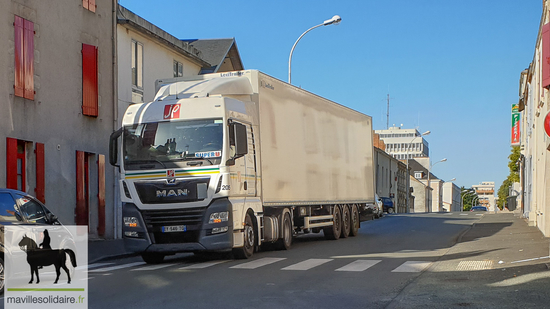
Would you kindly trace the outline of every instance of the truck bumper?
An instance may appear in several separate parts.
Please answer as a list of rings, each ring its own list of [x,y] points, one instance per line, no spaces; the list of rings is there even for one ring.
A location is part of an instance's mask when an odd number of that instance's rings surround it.
[[[230,250],[233,246],[232,206],[228,199],[213,200],[209,206],[202,208],[151,211],[145,210],[139,210],[133,203],[124,203],[122,208],[123,220],[123,234],[125,247],[127,251],[140,253],[149,252],[164,253],[168,254],[182,252],[209,251],[223,251]],[[210,222],[211,214],[227,212],[227,221],[219,222]],[[173,227],[184,228],[184,231],[168,232],[166,227]]]

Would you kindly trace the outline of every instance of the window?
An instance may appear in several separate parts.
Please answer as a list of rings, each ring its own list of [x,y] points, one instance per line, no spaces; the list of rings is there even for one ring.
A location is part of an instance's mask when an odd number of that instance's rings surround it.
[[[22,97],[30,100],[34,100],[34,26],[33,22],[27,20],[19,16],[15,16],[14,25],[14,34],[15,74],[15,81],[14,86],[15,92],[15,96]]]
[[[83,115],[98,117],[98,68],[97,64],[98,48],[92,45],[82,44],[82,111]]]
[[[174,77],[182,77],[183,75],[183,64],[179,62],[174,60],[174,67],[173,65],[174,72],[173,70]]]
[[[11,194],[7,193],[0,193],[0,221],[5,222],[11,222],[22,221],[22,217],[19,213],[16,203]]]
[[[132,103],[143,103],[143,47],[142,43],[132,40],[131,48],[132,56],[131,54],[132,68]]]
[[[34,152],[35,160],[35,173],[36,171],[34,182],[36,185],[34,189],[37,198],[44,203],[45,197],[45,183],[44,150],[44,144],[40,143],[35,143],[35,150],[31,149],[34,143],[7,137],[6,142],[6,188],[15,189],[26,192],[30,192],[33,188],[27,188],[28,183],[33,183],[33,181],[27,181],[27,176],[32,178],[32,174],[27,169],[27,160]]]
[[[28,221],[38,223],[44,224],[48,223],[46,217],[46,213],[44,209],[40,204],[33,200],[27,197],[19,195],[16,195],[17,199],[21,205],[20,209],[22,214],[26,217]]]
[[[84,8],[92,12],[95,12],[97,7],[95,2],[97,1],[95,0],[83,0],[83,8]]]

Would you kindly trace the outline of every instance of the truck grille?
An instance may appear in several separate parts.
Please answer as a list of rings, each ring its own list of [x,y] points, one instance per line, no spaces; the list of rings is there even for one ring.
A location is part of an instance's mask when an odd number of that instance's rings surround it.
[[[145,210],[141,212],[146,225],[148,232],[153,234],[154,238],[153,242],[159,244],[174,243],[197,242],[199,237],[204,215],[206,208],[203,207],[199,208],[164,210]],[[162,233],[162,226],[182,226],[183,224],[186,228],[186,232],[174,232]]]

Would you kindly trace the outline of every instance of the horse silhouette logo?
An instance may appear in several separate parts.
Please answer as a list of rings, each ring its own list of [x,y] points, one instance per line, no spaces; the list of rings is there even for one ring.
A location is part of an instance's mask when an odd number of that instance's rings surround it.
[[[67,275],[69,285],[71,282],[71,278],[69,270],[66,265],[67,257],[67,253],[69,256],[73,267],[77,267],[75,253],[70,249],[52,249],[49,243],[50,239],[47,228],[44,232],[44,241],[38,246],[34,240],[30,238],[25,234],[19,244],[20,249],[26,253],[27,257],[27,262],[30,266],[31,272],[31,277],[29,284],[33,283],[34,279],[34,274],[36,274],[36,285],[40,282],[38,270],[44,266],[54,265],[56,270],[56,278],[54,284],[58,282],[60,274],[60,269],[63,268]]]

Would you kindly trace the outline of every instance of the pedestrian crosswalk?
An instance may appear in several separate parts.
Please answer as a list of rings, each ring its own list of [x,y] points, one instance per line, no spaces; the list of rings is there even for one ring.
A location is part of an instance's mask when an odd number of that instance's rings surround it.
[[[228,266],[229,269],[233,269],[252,270],[264,267],[274,267],[277,269],[285,271],[307,271],[325,265],[330,271],[347,272],[363,272],[376,265],[381,264],[388,261],[383,260],[365,259],[354,260],[349,262],[342,266],[341,259],[332,259],[328,258],[324,259],[315,258],[307,259],[300,261],[290,261],[286,258],[270,257],[265,257],[254,260],[245,262],[233,260],[225,260],[209,261],[189,264],[181,263],[165,263],[152,265],[148,265],[143,262],[134,262],[115,265],[112,263],[104,263],[92,264],[88,266],[88,273],[92,274],[105,273],[126,269],[133,272],[138,272],[155,271],[161,269],[196,270],[204,269],[217,266],[223,264],[233,264]],[[393,268],[392,273],[418,273],[427,270],[433,263],[429,261],[405,261],[398,266]],[[235,265],[234,266],[234,262],[239,262]]]

